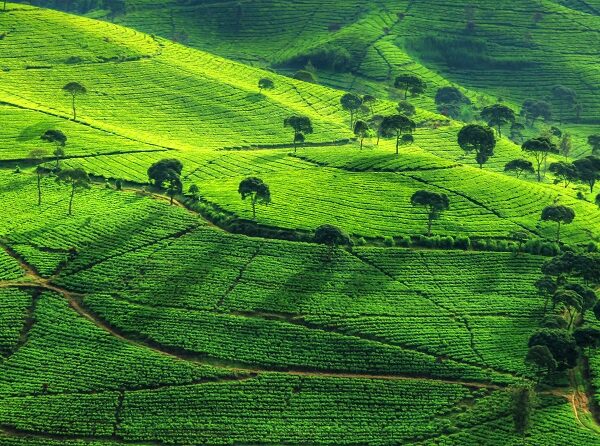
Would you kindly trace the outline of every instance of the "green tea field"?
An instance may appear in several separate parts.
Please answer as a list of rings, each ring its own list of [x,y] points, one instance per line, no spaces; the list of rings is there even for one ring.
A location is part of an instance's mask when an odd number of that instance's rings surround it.
[[[467,445],[600,446],[600,189],[600,5],[599,1],[451,2],[332,0],[153,1],[141,0],[55,2],[43,0],[0,4],[0,446],[164,446],[168,445],[315,446]]]

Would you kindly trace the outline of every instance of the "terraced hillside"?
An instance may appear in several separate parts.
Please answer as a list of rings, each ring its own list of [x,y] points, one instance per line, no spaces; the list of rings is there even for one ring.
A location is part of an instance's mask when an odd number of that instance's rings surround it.
[[[539,184],[532,176],[515,177],[504,172],[506,162],[527,155],[507,137],[499,138],[495,154],[482,170],[456,143],[463,123],[436,114],[431,97],[416,101],[414,143],[395,150],[394,138],[368,138],[362,151],[349,126],[350,115],[340,107],[341,90],[294,79],[159,38],[166,2],[130,4],[128,15],[116,17],[146,28],[154,16],[155,36],[109,23],[13,3],[0,13],[0,103],[0,304],[0,445],[218,445],[223,444],[310,445],[600,445],[597,402],[600,355],[584,348],[570,371],[551,374],[539,383],[538,370],[524,362],[530,337],[554,308],[535,285],[544,264],[559,253],[572,252],[593,256],[600,238],[600,215],[594,194],[583,184],[554,184],[550,174]],[[201,19],[221,28],[218,35],[207,25],[194,43],[213,42],[213,51],[240,59],[265,58],[258,66],[284,59],[327,38],[354,39],[358,26],[391,27],[386,36],[394,37],[420,4],[407,2],[403,19],[386,4],[290,2],[282,3],[238,2],[173,6],[172,21]],[[148,184],[148,167],[167,157],[182,161],[181,189],[172,193]],[[447,194],[451,206],[433,222],[433,237],[426,237],[427,211],[411,206],[411,195],[422,189]],[[240,199],[238,184],[248,176],[257,176],[270,186],[271,204],[258,207],[255,220],[249,203]],[[515,428],[515,394],[535,387],[537,394],[525,433]],[[561,243],[556,243],[556,224],[539,219],[546,205],[572,207],[577,217],[562,228]],[[315,130],[295,151],[292,132],[282,121],[293,114],[310,117]],[[314,243],[314,229],[333,223],[351,236],[350,240],[332,248]],[[290,19],[272,22],[271,42],[256,43],[263,13],[270,10]],[[64,182],[64,173],[79,167],[92,176],[89,187],[73,188]],[[76,97],[77,118],[72,115],[72,98],[61,89],[70,82],[83,83],[88,93]],[[60,130],[68,137],[64,147],[41,139],[47,130]],[[357,72],[351,75],[368,87],[381,92],[382,80]],[[381,98],[370,113],[391,114],[397,103]],[[573,322],[578,328],[598,325],[591,310]],[[368,51],[393,43],[375,33]],[[574,2],[544,2],[544,8],[575,8]],[[276,88],[259,92],[258,81],[268,76]],[[316,26],[299,33],[298,14]],[[241,8],[237,31],[224,17],[232,17]],[[319,28],[339,22],[344,26],[324,32]],[[374,70],[386,65],[375,57],[370,61]],[[557,305],[559,319],[572,307]]]

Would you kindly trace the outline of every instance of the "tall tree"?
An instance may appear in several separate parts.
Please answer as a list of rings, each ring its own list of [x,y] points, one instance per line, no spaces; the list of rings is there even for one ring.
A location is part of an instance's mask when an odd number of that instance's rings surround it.
[[[560,242],[561,228],[561,224],[570,224],[575,218],[575,212],[572,208],[562,205],[552,205],[544,208],[541,215],[541,219],[544,221],[551,221],[557,223],[557,242]]]
[[[365,137],[370,136],[368,135],[372,132],[369,126],[366,122],[361,120],[357,120],[354,127],[354,133],[357,138],[359,138],[360,142],[360,148],[362,151],[363,147],[363,144]]]
[[[72,104],[73,120],[77,120],[76,102],[76,98],[83,95],[87,94],[87,89],[83,84],[76,82],[70,82],[63,87],[63,91],[71,95],[72,100]]]
[[[363,99],[359,96],[355,94],[351,93],[346,93],[340,98],[340,102],[342,106],[342,108],[350,113],[350,128],[354,128],[354,114],[360,109],[363,104]]]
[[[369,94],[365,94],[362,98],[362,103],[369,108],[371,115],[374,115],[374,105],[377,101],[377,98],[373,95]]]
[[[313,127],[310,118],[306,116],[301,116],[295,115],[284,119],[284,127],[288,128],[292,128],[294,132],[294,137],[293,142],[294,152],[296,152],[298,143],[304,142],[305,138],[305,135],[313,133]]]
[[[47,142],[54,144],[55,148],[53,152],[56,162],[56,169],[60,168],[59,167],[60,159],[64,157],[65,153],[64,147],[66,146],[67,136],[63,132],[59,130],[52,129],[46,131],[41,137],[41,139]]]
[[[552,95],[554,99],[558,102],[559,106],[559,118],[561,125],[565,118],[565,111],[573,109],[577,102],[577,96],[576,92],[572,89],[561,85],[555,85],[551,90]]]
[[[474,151],[476,155],[476,160],[480,167],[483,168],[483,166],[494,153],[494,149],[496,145],[496,139],[493,130],[488,127],[475,124],[470,124],[463,127],[458,134],[458,145],[468,154]]]
[[[416,123],[411,119],[403,115],[392,115],[384,117],[384,118],[380,126],[381,135],[386,137],[395,136],[396,140],[396,155],[398,155],[402,136],[405,135],[411,135],[416,129]]]
[[[71,190],[68,211],[68,215],[72,215],[72,209],[73,201],[76,191],[82,189],[90,189],[91,183],[89,176],[84,170],[80,168],[74,169],[64,169],[58,172],[56,178],[56,182],[70,186]]]
[[[466,105],[470,105],[471,101],[456,87],[447,86],[439,89],[436,94],[435,98],[435,102],[437,106],[437,110],[442,114],[456,119],[460,116],[461,108]]]
[[[396,109],[399,113],[408,117],[413,117],[416,113],[416,109],[414,105],[407,101],[400,101],[397,106]]]
[[[543,328],[536,331],[530,338],[528,344],[528,348],[537,345],[545,345],[550,351],[552,355],[557,362],[557,370],[561,371],[575,367],[577,363],[578,353],[577,346],[573,337],[567,330],[561,329],[553,329]]]
[[[507,163],[504,168],[504,172],[515,172],[518,179],[523,173],[529,173],[534,174],[535,170],[532,163],[530,161],[523,159],[516,159]]]
[[[181,182],[180,174],[170,168],[165,179],[167,187],[167,192],[170,198],[170,205],[173,205],[174,201],[174,197],[177,193],[181,193],[183,189],[182,180]]]
[[[256,219],[256,204],[270,205],[271,201],[271,196],[269,187],[260,178],[254,177],[249,177],[241,181],[237,192],[241,195],[242,200],[250,199],[252,209],[253,219]]]
[[[590,188],[590,192],[593,193],[596,182],[600,179],[600,157],[592,155],[576,160],[573,163],[577,172],[577,179],[582,182],[587,184]]]
[[[592,150],[592,154],[597,154],[595,153],[600,152],[600,134],[593,134],[588,136],[587,141]]]
[[[41,180],[43,176],[47,173],[47,169],[40,165],[40,164],[47,155],[46,151],[42,149],[34,149],[29,153],[29,157],[33,162],[37,164],[36,169],[37,182],[38,202],[38,206],[41,206],[42,202],[42,195]]]
[[[427,235],[431,237],[432,222],[440,217],[442,212],[449,209],[450,205],[449,199],[447,195],[424,190],[416,191],[411,198],[411,204],[414,206],[418,206],[426,208],[428,216],[428,229]]]
[[[565,157],[565,161],[567,161],[570,154],[572,150],[572,138],[570,134],[568,133],[564,133],[561,138],[559,145],[559,150],[561,154]]]
[[[163,159],[156,162],[151,165],[147,172],[150,183],[154,183],[157,188],[162,188],[164,183],[175,177],[181,175],[183,168],[183,164],[178,159],[174,159]]]
[[[537,119],[541,118],[548,122],[552,117],[552,108],[551,104],[543,100],[539,100],[527,99],[524,103],[521,110],[521,114],[525,119],[526,125],[533,127]]]
[[[569,315],[569,323],[567,328],[571,328],[577,314],[582,311],[583,307],[583,300],[581,295],[576,292],[572,290],[562,289],[558,289],[553,298],[553,303],[554,307],[562,305],[567,311]]]
[[[483,108],[481,112],[481,118],[487,122],[490,127],[496,127],[498,131],[500,138],[502,135],[502,127],[510,123],[514,123],[516,118],[514,111],[510,108],[504,105],[500,104],[495,104]]]
[[[409,92],[414,96],[424,93],[427,87],[426,82],[421,78],[415,75],[407,74],[396,77],[394,84],[395,88],[397,88],[404,91],[404,98],[406,101]]]
[[[552,354],[546,345],[535,345],[530,347],[525,359],[525,363],[535,368],[537,377],[537,384],[539,385],[542,379],[550,373],[554,372],[557,367],[557,363]]]
[[[321,226],[316,229],[314,239],[316,243],[327,245],[329,247],[328,254],[328,259],[331,260],[333,252],[337,245],[341,245],[348,244],[350,240],[349,236],[341,229],[335,226],[326,224]]]
[[[541,137],[531,139],[525,142],[522,146],[522,150],[535,158],[537,167],[536,168],[538,182],[541,182],[542,178],[542,172],[545,176],[545,168],[549,154],[557,154],[559,153],[558,149],[549,137]]]
[[[578,172],[575,166],[571,163],[560,161],[561,162],[551,163],[549,167],[549,171],[555,175],[554,183],[557,184],[562,182],[565,188],[567,188],[571,182],[578,180]]]

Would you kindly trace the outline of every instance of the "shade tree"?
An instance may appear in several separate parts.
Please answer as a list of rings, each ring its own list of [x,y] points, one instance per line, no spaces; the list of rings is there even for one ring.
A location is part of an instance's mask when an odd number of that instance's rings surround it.
[[[523,159],[516,159],[507,163],[504,168],[504,172],[514,172],[519,179],[522,174],[534,174],[535,170],[531,161]]]
[[[600,330],[592,327],[579,327],[574,330],[573,336],[577,345],[582,349],[588,349],[588,354],[590,349],[597,348],[600,344]]]
[[[416,113],[416,107],[407,101],[400,101],[397,106],[396,109],[399,113],[408,117],[413,117]]]
[[[263,90],[272,90],[275,88],[275,84],[273,80],[269,78],[261,78],[258,83],[258,87],[261,94]]]
[[[60,159],[65,156],[65,148],[67,141],[67,137],[62,131],[54,129],[50,129],[43,133],[41,137],[42,140],[55,145],[55,149],[53,150],[53,154],[55,158],[56,165],[56,169],[60,168],[59,167]]]
[[[540,100],[529,99],[525,100],[521,109],[521,114],[525,119],[525,124],[533,127],[536,121],[541,118],[548,122],[552,117],[552,108],[551,104],[546,101]]]
[[[554,184],[564,183],[563,184],[566,189],[570,184],[578,179],[578,172],[575,166],[571,163],[560,161],[561,162],[551,163],[549,167],[549,171],[554,174],[555,177]]]
[[[177,159],[170,158],[160,160],[152,164],[149,168],[147,172],[150,183],[158,188],[162,188],[165,182],[171,183],[175,176],[179,177],[181,175],[183,168],[183,164]]]
[[[414,96],[416,96],[425,92],[427,87],[426,83],[423,79],[418,76],[410,74],[404,74],[395,78],[394,87],[403,91],[405,101],[407,99],[409,93]]]
[[[72,215],[72,210],[75,193],[79,190],[90,189],[91,185],[91,181],[87,173],[81,168],[76,168],[74,169],[64,169],[58,172],[56,178],[57,183],[66,185],[70,187],[70,194],[68,210],[68,215]]]
[[[582,312],[583,308],[583,300],[582,296],[578,293],[572,290],[566,289],[558,289],[553,296],[552,300],[554,309],[557,306],[562,306],[567,312],[569,316],[568,328],[570,328],[574,322],[575,318],[578,313]]]
[[[328,246],[328,259],[332,259],[333,252],[337,246],[342,245],[350,244],[350,238],[343,230],[336,226],[328,224],[319,226],[315,231],[314,242]]]
[[[501,104],[492,104],[494,105],[487,106],[483,108],[480,114],[481,118],[491,127],[496,127],[500,137],[502,136],[502,127],[515,122],[516,118],[514,111],[508,106]]]
[[[590,187],[590,193],[593,193],[596,182],[600,179],[600,157],[593,155],[592,155],[576,160],[573,163],[577,173],[577,179]]]
[[[358,112],[363,104],[363,101],[361,97],[353,93],[346,93],[339,99],[343,109],[350,113],[350,128],[354,128],[354,116],[356,112]]]
[[[248,177],[240,182],[238,189],[238,192],[243,200],[249,199],[251,204],[253,219],[256,220],[256,205],[261,204],[266,206],[271,203],[271,196],[269,187],[262,179],[255,177]]]
[[[41,183],[42,177],[48,173],[48,170],[40,164],[48,154],[44,149],[37,148],[39,149],[33,149],[29,154],[29,158],[37,165],[35,170],[37,179],[37,182],[38,206],[41,206],[42,202],[42,192]]]
[[[575,367],[577,363],[578,353],[577,346],[573,337],[567,330],[561,329],[556,329],[540,328],[530,338],[528,342],[528,347],[532,347],[536,345],[546,346],[553,356],[557,363],[557,370],[561,371]]]
[[[293,144],[294,152],[298,151],[297,150],[297,144],[305,142],[305,135],[312,134],[313,132],[313,128],[311,119],[309,117],[300,115],[294,115],[284,119],[284,127],[292,129],[294,133],[293,140]]]
[[[529,348],[525,360],[526,364],[535,369],[535,372],[537,379],[538,386],[542,380],[549,374],[553,372],[557,369],[558,365],[556,360],[549,349],[546,345],[534,345]]]
[[[562,224],[570,224],[575,218],[575,212],[572,208],[562,205],[553,205],[543,208],[541,216],[542,221],[549,221],[557,223],[557,232],[556,241],[560,243],[561,227]]]
[[[411,119],[403,115],[397,114],[396,115],[386,116],[382,121],[380,127],[380,135],[386,137],[396,137],[396,155],[398,155],[402,137],[406,135],[412,135],[416,129],[416,123]]]
[[[377,99],[374,95],[368,94],[366,94],[362,96],[362,103],[369,108],[371,115],[375,114],[374,113],[374,104],[377,103]]]
[[[450,200],[446,194],[433,192],[424,190],[419,190],[412,195],[411,200],[411,204],[416,207],[424,207],[427,212],[428,223],[427,230],[427,235],[431,237],[431,230],[433,221],[439,218],[442,213],[450,208]]]
[[[545,175],[545,167],[547,163],[548,156],[551,154],[558,154],[559,152],[557,147],[551,139],[547,137],[543,136],[527,140],[522,146],[522,150],[526,153],[534,157],[536,164],[537,179],[540,183],[542,180],[542,176]]]
[[[494,151],[496,144],[496,139],[493,130],[489,127],[476,124],[470,124],[463,127],[458,134],[458,145],[468,154],[475,152],[476,156],[476,160],[481,169],[489,158],[494,155]]]
[[[556,85],[551,88],[551,93],[554,100],[558,103],[559,107],[559,118],[561,125],[565,118],[565,112],[568,110],[573,110],[577,102],[577,96],[576,92],[572,89],[568,87],[561,85]]]
[[[85,86],[78,82],[70,82],[63,87],[62,90],[71,96],[72,102],[72,106],[73,120],[77,120],[76,99],[78,97],[87,94],[87,90]]]
[[[360,148],[362,151],[363,147],[363,143],[365,138],[369,136],[372,132],[367,122],[361,120],[357,120],[354,126],[354,132],[355,136],[359,139],[360,143]]]
[[[600,134],[593,134],[588,136],[587,141],[588,145],[590,146],[592,150],[592,154],[596,154],[596,153],[600,152]]]

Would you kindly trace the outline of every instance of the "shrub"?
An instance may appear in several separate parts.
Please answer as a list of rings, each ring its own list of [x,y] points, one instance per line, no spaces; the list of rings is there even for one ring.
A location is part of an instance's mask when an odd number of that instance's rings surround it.
[[[395,246],[395,242],[393,237],[389,236],[385,236],[387,237],[384,237],[384,245],[388,247],[392,247]]]

